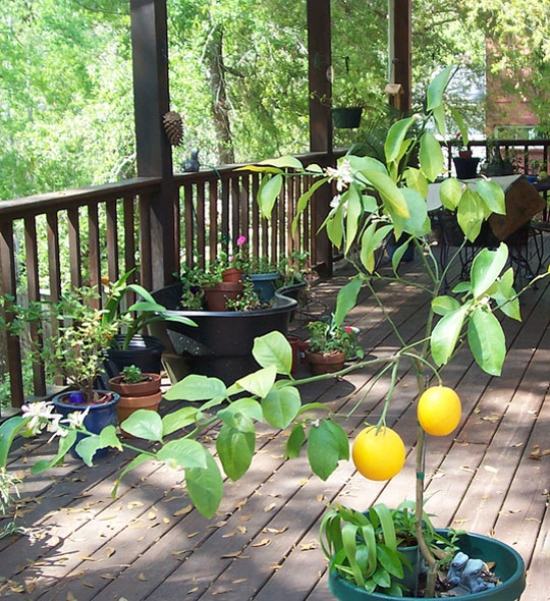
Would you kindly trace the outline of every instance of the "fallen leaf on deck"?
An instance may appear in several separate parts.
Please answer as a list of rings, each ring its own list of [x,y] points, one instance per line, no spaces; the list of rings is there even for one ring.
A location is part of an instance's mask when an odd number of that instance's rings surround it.
[[[115,578],[115,575],[114,575],[110,573],[106,573],[100,575],[101,578],[107,580],[111,580]]]
[[[27,593],[32,593],[36,588],[36,582],[35,578],[30,580],[25,580],[24,582],[24,586]]]
[[[68,591],[66,597],[66,601],[77,601],[77,599],[71,591]]]
[[[278,529],[269,527],[264,529],[264,532],[268,532],[269,533],[278,535],[283,533],[287,531],[288,530],[288,526],[284,526],[283,528]]]
[[[498,473],[498,469],[492,466],[488,465],[484,465],[483,467],[487,472],[494,473]]]
[[[88,588],[94,589],[95,587],[95,585],[93,583],[82,580],[81,582],[83,586],[87,587]]]
[[[242,551],[242,550],[238,551],[232,552],[222,555],[221,557],[222,559],[229,558],[227,559],[235,558],[239,557],[241,555]]]
[[[304,543],[300,544],[300,550],[302,551],[306,551],[313,550],[318,548],[317,543],[313,542],[308,542],[310,543]]]
[[[193,506],[189,504],[180,509],[173,513],[173,517],[178,517],[183,516],[191,512],[193,508]]]
[[[238,579],[234,580],[233,579],[232,584],[240,584],[245,582],[248,580],[245,578],[240,578]]]
[[[240,516],[239,517],[239,521],[242,522],[246,522],[250,520],[252,516],[250,515],[252,514],[244,514]]]
[[[157,518],[157,515],[155,511],[149,511],[147,515],[147,517],[149,520],[153,520]]]
[[[79,559],[82,561],[97,561],[97,558],[96,558],[89,556],[81,556]],[[58,559],[57,561],[59,561]]]
[[[18,593],[23,593],[25,592],[25,588],[23,584],[18,583],[14,581],[9,580],[8,583],[9,589],[10,587],[11,592]]]
[[[268,538],[264,538],[258,542],[250,545],[252,547],[259,547],[268,546],[270,543],[271,545],[271,540]]]
[[[199,533],[199,531],[194,531],[196,532],[189,533],[187,536],[187,538],[192,538],[198,535]]]
[[[297,483],[301,486],[303,486],[307,484],[308,482],[308,478],[303,478]]]
[[[144,506],[142,505],[144,504],[140,501],[133,501],[129,503],[128,502],[127,507],[129,509],[131,509]]]
[[[485,416],[481,417],[482,422],[483,421],[487,421],[491,423],[495,423],[499,421],[500,420],[500,416],[498,415],[492,415],[488,416]]]
[[[475,472],[475,469],[472,468],[466,465],[463,465],[459,467],[461,470],[471,472]]]
[[[170,519],[168,517],[164,517],[163,520],[162,520],[164,524],[168,524],[170,523]]]
[[[178,557],[183,554],[189,553],[192,550],[190,549],[184,549],[180,550],[171,552],[171,555]]]
[[[138,577],[138,581],[139,580],[144,582],[148,580],[147,579],[143,573],[139,573]]]
[[[105,552],[106,559],[112,556],[116,553],[116,549],[113,547],[106,547]]]
[[[221,520],[223,521],[218,521],[218,522],[210,526],[212,528],[220,528],[224,527],[227,523],[227,520]]]
[[[240,534],[245,534],[247,532],[247,528],[243,526],[238,526],[237,529],[238,530]]]
[[[264,507],[264,512],[266,512],[266,513],[271,511],[278,506],[277,505],[275,502],[274,502]]]
[[[197,586],[193,588],[188,591],[187,594],[191,594],[197,591],[198,591],[198,587]]]
[[[223,589],[218,589],[214,591],[211,592],[212,596],[222,595],[233,591],[233,589],[229,588],[225,588]]]

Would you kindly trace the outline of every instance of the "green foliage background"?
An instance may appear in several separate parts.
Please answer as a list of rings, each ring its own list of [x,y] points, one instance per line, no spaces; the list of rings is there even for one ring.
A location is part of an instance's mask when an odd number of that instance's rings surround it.
[[[0,18],[0,199],[132,177],[135,171],[129,4],[128,0],[6,0]],[[168,0],[171,65],[170,69],[172,106],[183,114],[185,122],[184,147],[174,153],[177,167],[193,147],[200,147],[202,164],[218,164],[221,150],[230,146],[236,162],[307,150],[307,51],[305,1],[293,2],[282,0]],[[511,0],[505,4],[499,0],[465,0],[458,2],[414,0],[414,81],[426,82],[436,69],[468,53],[472,73],[482,76],[485,69],[485,34],[490,32],[499,43],[500,53],[491,68],[513,71],[528,65],[534,70],[524,87],[533,93],[535,109],[547,129],[550,100],[550,42],[546,34],[550,28],[550,0],[542,0],[535,5],[525,0]],[[334,104],[359,96],[368,107],[381,103],[387,68],[387,0],[333,0]],[[212,107],[215,96],[205,55],[214,34],[221,35],[227,115],[230,126],[229,142],[220,138],[214,124]],[[337,132],[336,144],[350,143],[352,138]],[[420,98],[423,86],[418,84],[415,97]],[[480,106],[473,106],[473,113],[481,116]],[[349,73],[345,68],[345,57],[349,57]]]

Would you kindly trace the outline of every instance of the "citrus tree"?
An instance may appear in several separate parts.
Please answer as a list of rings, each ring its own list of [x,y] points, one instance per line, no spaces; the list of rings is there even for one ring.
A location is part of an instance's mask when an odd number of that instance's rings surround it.
[[[67,437],[67,428],[89,434],[77,443],[76,452],[91,466],[96,450],[106,447],[127,448],[137,455],[122,469],[119,478],[148,460],[162,461],[184,471],[189,497],[203,515],[213,518],[224,494],[222,470],[230,480],[239,480],[251,466],[256,446],[256,424],[263,423],[277,429],[289,429],[285,457],[294,458],[305,450],[313,473],[326,480],[341,462],[350,459],[348,435],[327,406],[319,403],[302,404],[300,385],[346,374],[368,366],[378,368],[377,378],[390,375],[390,384],[379,423],[367,425],[353,444],[353,460],[360,473],[373,480],[389,480],[403,468],[406,448],[398,433],[386,426],[386,414],[392,402],[400,366],[412,364],[418,387],[418,430],[416,450],[416,533],[420,549],[430,569],[426,596],[433,594],[437,562],[426,543],[422,529],[426,436],[447,436],[459,425],[462,405],[456,393],[443,385],[441,369],[452,360],[460,346],[466,342],[480,368],[491,375],[500,375],[506,352],[505,337],[495,311],[519,321],[520,308],[506,244],[480,250],[472,261],[467,281],[457,281],[449,294],[443,289],[461,247],[443,270],[429,242],[430,224],[427,208],[428,185],[445,172],[443,155],[434,130],[444,136],[446,109],[442,99],[453,70],[447,67],[429,84],[424,112],[400,119],[389,129],[384,147],[385,161],[348,155],[340,159],[336,168],[306,167],[290,156],[249,167],[264,173],[257,200],[264,216],[269,217],[286,178],[312,177],[316,180],[298,201],[296,222],[320,186],[333,184],[336,191],[324,228],[333,244],[342,250],[357,272],[339,292],[332,321],[338,328],[357,301],[360,290],[365,286],[382,309],[400,344],[390,356],[362,359],[333,374],[296,379],[291,374],[292,351],[283,335],[276,331],[256,339],[252,353],[260,368],[229,386],[215,378],[190,374],[164,394],[168,401],[184,400],[193,403],[163,416],[140,409],[121,424],[126,433],[158,444],[144,451],[119,438],[112,425],[99,435],[86,433],[79,420],[56,418],[50,407],[37,405],[0,427],[0,467],[6,463],[9,446],[16,435],[35,433],[45,427],[59,435],[59,453],[51,460],[34,466],[36,472],[59,463],[76,437]],[[441,183],[440,196],[443,207],[454,213],[464,236],[463,246],[478,237],[482,225],[491,213],[505,213],[504,194],[498,185],[484,178],[472,187],[450,177]],[[387,279],[422,288],[431,298],[424,320],[424,333],[417,339],[405,341],[387,312],[372,283],[378,279]],[[415,246],[426,276],[425,280],[409,280],[399,272],[399,263],[408,247]],[[393,235],[399,244],[392,257],[392,275],[380,275],[375,269],[375,256],[389,235]],[[199,439],[201,432],[216,426],[216,450],[222,469]]]

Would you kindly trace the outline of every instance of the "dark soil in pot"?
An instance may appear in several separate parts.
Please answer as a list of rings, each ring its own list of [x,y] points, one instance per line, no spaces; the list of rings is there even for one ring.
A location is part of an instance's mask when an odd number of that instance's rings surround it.
[[[108,359],[105,363],[106,371],[109,377],[117,376],[124,368],[133,365],[137,366],[145,373],[160,373],[162,369],[162,364],[161,360],[164,347],[158,339],[152,336],[136,336],[132,338],[127,349],[123,349],[124,340],[124,336],[117,336],[115,339],[116,347],[108,349]]]
[[[328,353],[320,353],[308,351],[306,353],[306,358],[310,366],[311,373],[314,375],[333,373],[339,371],[344,367],[345,359],[345,354],[340,351],[335,351]]]

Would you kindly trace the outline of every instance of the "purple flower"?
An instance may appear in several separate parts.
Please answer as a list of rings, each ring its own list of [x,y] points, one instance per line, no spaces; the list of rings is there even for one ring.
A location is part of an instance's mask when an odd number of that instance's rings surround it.
[[[237,239],[236,244],[239,248],[246,244],[247,240],[247,239],[244,235],[240,235]]]

